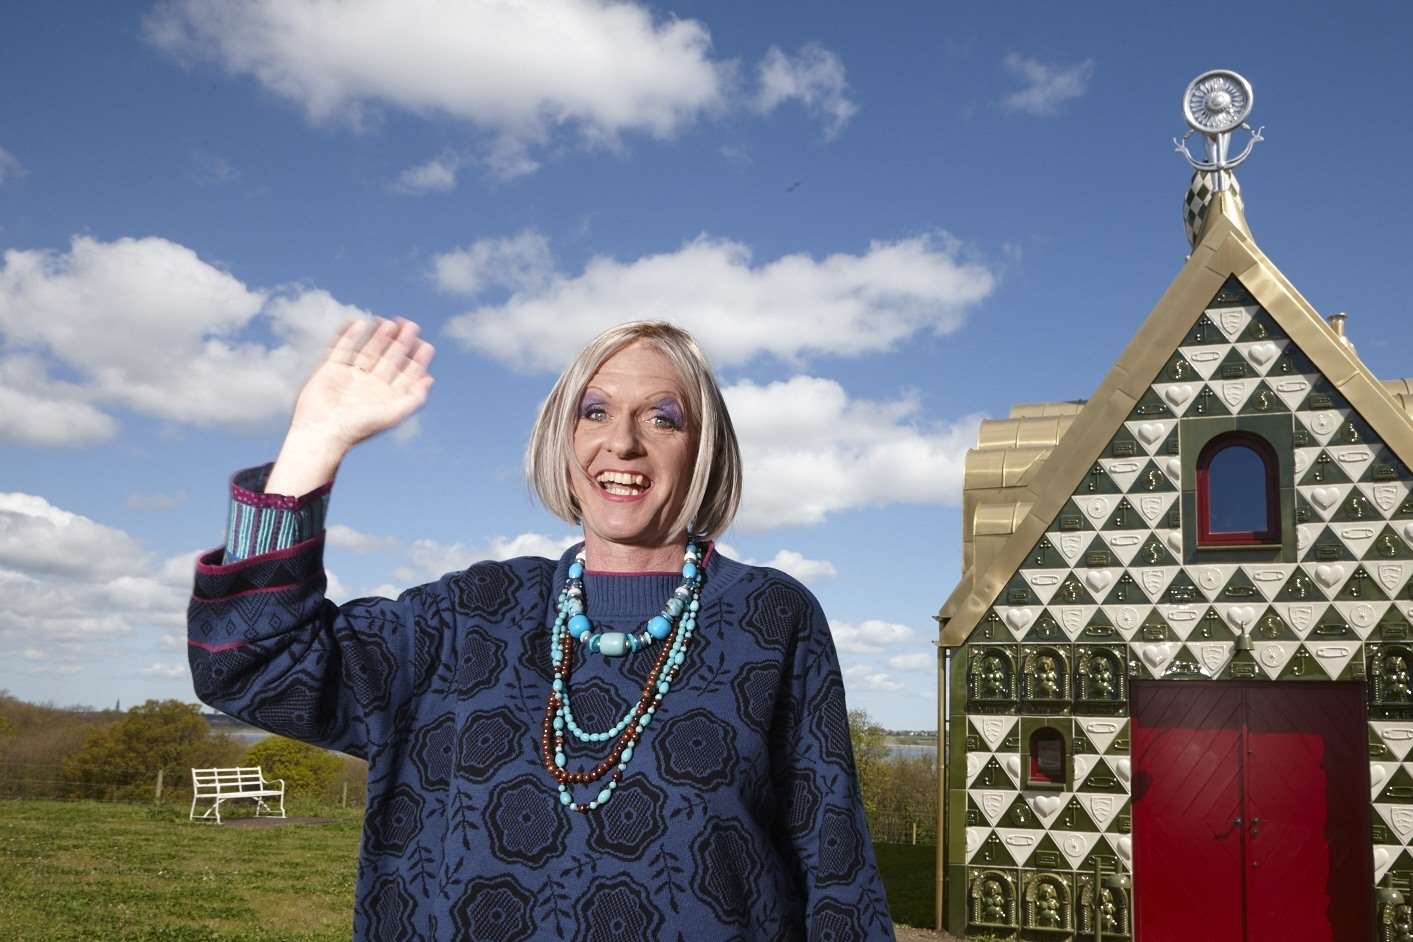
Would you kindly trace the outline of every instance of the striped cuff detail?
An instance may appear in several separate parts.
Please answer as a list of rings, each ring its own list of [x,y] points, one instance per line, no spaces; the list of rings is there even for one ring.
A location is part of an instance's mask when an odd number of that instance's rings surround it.
[[[231,495],[226,532],[224,562],[231,563],[278,550],[284,550],[323,531],[333,481],[299,497],[264,493],[264,486],[273,467],[273,463],[236,472],[231,481]]]

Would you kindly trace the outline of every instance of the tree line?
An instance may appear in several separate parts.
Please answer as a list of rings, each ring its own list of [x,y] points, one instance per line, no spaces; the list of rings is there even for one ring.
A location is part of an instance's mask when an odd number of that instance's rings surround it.
[[[342,797],[341,781],[352,783],[352,800],[362,803],[367,766],[360,760],[273,735],[249,746],[224,733],[215,733],[197,706],[176,700],[149,700],[126,711],[66,709],[27,703],[0,690],[0,796],[36,798],[80,798],[123,801],[154,800],[160,772],[165,797],[190,796],[191,768],[260,766],[267,779],[284,779],[291,800],[325,802]]]

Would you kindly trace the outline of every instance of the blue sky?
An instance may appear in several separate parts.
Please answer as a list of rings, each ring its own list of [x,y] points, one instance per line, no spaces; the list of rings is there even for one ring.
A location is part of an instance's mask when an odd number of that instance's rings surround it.
[[[343,466],[332,505],[329,561],[336,599],[397,590],[490,555],[548,550],[573,534],[530,501],[518,465],[529,424],[560,363],[601,326],[635,316],[666,316],[695,331],[716,361],[746,449],[747,502],[726,542],[740,557],[789,567],[818,594],[835,627],[850,700],[893,728],[935,727],[932,617],[960,574],[960,466],[980,416],[1004,416],[1011,403],[1087,396],[1184,261],[1180,212],[1189,170],[1171,150],[1184,85],[1208,67],[1234,68],[1250,78],[1266,138],[1240,173],[1250,223],[1261,247],[1322,312],[1347,311],[1358,350],[1380,378],[1413,375],[1406,281],[1409,234],[1413,15],[1405,5],[1209,4],[613,4],[576,0],[535,3],[185,2],[38,4],[7,13],[0,50],[0,687],[26,699],[98,705],[192,695],[181,637],[191,557],[221,540],[227,475],[274,456],[296,389],[331,327],[350,312],[415,318],[439,347],[432,398],[412,426],[360,447]]]

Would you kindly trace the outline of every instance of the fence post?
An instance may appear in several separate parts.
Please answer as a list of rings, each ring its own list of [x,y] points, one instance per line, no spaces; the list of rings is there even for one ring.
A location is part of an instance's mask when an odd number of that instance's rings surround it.
[[[917,822],[913,820],[912,825],[912,844],[915,846],[917,843]]]
[[[160,804],[163,787],[164,771],[163,767],[158,769],[154,799],[154,804]]]
[[[342,784],[342,792],[341,805],[344,809],[347,807],[348,795],[348,782],[346,778]]]

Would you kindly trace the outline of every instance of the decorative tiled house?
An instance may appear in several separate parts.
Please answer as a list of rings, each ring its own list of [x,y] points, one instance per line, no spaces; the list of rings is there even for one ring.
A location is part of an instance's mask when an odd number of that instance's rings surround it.
[[[985,422],[966,462],[963,579],[939,613],[951,703],[940,828],[939,909],[943,927],[965,938],[1163,942],[1247,940],[1408,941],[1413,935],[1413,664],[1413,383],[1375,379],[1343,334],[1343,317],[1322,318],[1258,248],[1246,224],[1223,136],[1240,125],[1245,111],[1219,132],[1193,124],[1213,142],[1189,192],[1190,258],[1089,401],[1015,407],[1008,419]],[[1208,73],[1188,88],[1189,121],[1205,102],[1213,111],[1251,89],[1233,73]]]

